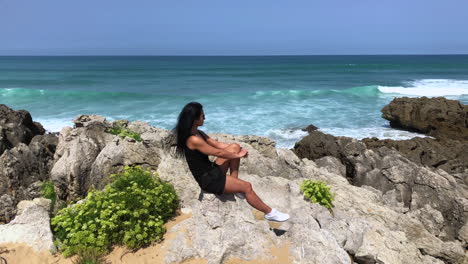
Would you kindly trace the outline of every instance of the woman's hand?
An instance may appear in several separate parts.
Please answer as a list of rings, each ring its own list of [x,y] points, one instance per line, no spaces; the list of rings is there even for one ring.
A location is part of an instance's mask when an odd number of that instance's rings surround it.
[[[240,152],[238,153],[240,156],[240,158],[245,157],[249,156],[248,155],[248,151],[245,149],[241,148]]]

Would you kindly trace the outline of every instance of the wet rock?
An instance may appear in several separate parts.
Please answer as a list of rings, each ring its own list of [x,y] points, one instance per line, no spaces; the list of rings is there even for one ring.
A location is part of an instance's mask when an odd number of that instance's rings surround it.
[[[303,131],[309,132],[309,133],[318,129],[319,128],[315,126],[311,124],[310,126],[309,124],[306,128],[300,129]]]

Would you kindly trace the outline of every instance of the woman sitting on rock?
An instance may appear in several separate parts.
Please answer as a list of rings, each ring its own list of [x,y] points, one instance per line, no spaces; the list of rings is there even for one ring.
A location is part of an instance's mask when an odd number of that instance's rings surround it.
[[[173,130],[177,142],[176,153],[179,157],[185,156],[187,162],[190,170],[201,189],[209,193],[219,194],[228,193],[232,193],[241,198],[246,198],[248,203],[255,208],[265,213],[265,219],[272,221],[285,221],[289,219],[289,215],[280,212],[274,208],[271,208],[262,201],[253,190],[251,183],[238,179],[238,173],[240,162],[240,158],[248,156],[247,150],[241,148],[239,144],[227,144],[219,142],[211,138],[198,128],[204,124],[205,117],[202,105],[196,102],[191,102],[184,107],[179,115],[177,124]],[[213,163],[208,159],[208,155],[212,155],[217,157]],[[231,175],[226,175],[229,168]]]

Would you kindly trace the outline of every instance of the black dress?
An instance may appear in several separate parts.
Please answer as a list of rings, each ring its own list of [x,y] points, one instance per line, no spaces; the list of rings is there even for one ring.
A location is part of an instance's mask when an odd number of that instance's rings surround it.
[[[212,162],[208,159],[208,155],[204,154],[197,150],[192,150],[187,147],[185,150],[185,156],[190,170],[195,179],[199,185],[201,189],[207,192],[217,194],[222,194],[224,190],[226,179],[226,174],[222,172],[221,168],[214,162]],[[208,136],[203,132],[199,131],[201,135],[205,141]]]

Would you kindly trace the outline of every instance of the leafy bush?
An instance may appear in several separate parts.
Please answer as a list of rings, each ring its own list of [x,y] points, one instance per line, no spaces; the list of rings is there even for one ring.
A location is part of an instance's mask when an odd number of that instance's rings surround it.
[[[51,181],[43,181],[41,185],[41,193],[44,198],[49,199],[51,200],[50,211],[51,212],[53,212],[57,198],[57,196],[55,192],[54,185]]]
[[[333,207],[332,201],[333,202],[335,195],[330,190],[326,183],[322,181],[312,181],[309,179],[305,179],[301,184],[300,188],[301,192],[303,192],[305,197],[312,202],[317,203],[329,209]]]
[[[105,131],[115,135],[118,135],[124,138],[125,137],[129,137],[134,139],[137,141],[141,142],[142,140],[139,134],[135,132],[132,131],[124,126],[123,123],[120,123],[116,121],[114,124],[115,125],[111,128]]]
[[[73,261],[72,260],[73,264],[102,264],[106,263],[103,256],[100,252],[95,249],[89,249],[87,250],[81,250],[77,252],[77,259],[76,257]]]
[[[124,244],[128,247],[134,249],[147,245],[152,242],[161,239],[165,231],[163,224],[173,215],[178,206],[178,198],[172,185],[152,176],[150,171],[144,170],[139,166],[132,167],[126,166],[123,173],[109,175],[114,180],[101,191],[89,191],[85,201],[63,209],[50,221],[57,239],[56,244],[66,257],[81,251],[92,250],[102,253],[106,253],[112,244]]]

